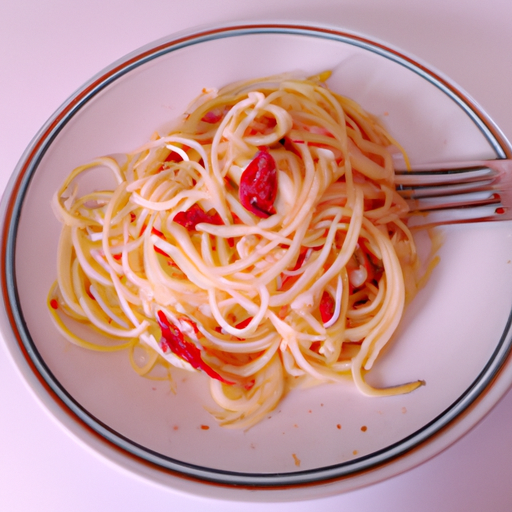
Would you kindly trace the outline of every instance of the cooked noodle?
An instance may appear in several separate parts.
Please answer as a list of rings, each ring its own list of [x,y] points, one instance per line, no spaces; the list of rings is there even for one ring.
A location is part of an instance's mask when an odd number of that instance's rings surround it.
[[[414,293],[414,276],[418,264],[414,241],[403,220],[408,208],[395,190],[391,147],[399,147],[382,126],[356,103],[329,91],[323,82],[328,74],[304,80],[276,77],[232,85],[219,91],[206,90],[192,105],[179,127],[166,136],[156,135],[122,164],[106,156],[74,170],[54,196],[53,207],[63,226],[58,252],[58,278],[48,297],[49,310],[60,332],[70,341],[87,349],[105,350],[130,349],[132,365],[142,375],[152,376],[158,365],[205,371],[210,377],[211,395],[221,409],[213,412],[221,425],[248,428],[274,409],[292,383],[309,378],[321,382],[340,381],[350,374],[362,394],[377,396],[407,393],[421,385],[421,380],[380,390],[369,385],[364,377],[400,322],[407,296]],[[80,177],[91,170],[112,174],[116,184],[112,189],[79,194]],[[102,345],[83,340],[70,329],[66,316],[92,326],[110,339]],[[134,353],[144,350],[147,363],[138,366]]]

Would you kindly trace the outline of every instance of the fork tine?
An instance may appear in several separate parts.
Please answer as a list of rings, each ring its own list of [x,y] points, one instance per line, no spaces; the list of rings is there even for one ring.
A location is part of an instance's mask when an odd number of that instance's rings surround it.
[[[501,172],[486,166],[475,168],[462,168],[449,170],[444,168],[438,169],[419,170],[416,168],[409,170],[395,170],[395,183],[403,187],[410,186],[418,187],[421,186],[428,186],[445,185],[467,183],[477,183],[483,181],[494,181]]]
[[[499,193],[492,191],[479,191],[470,193],[463,193],[455,195],[449,195],[422,197],[418,199],[408,199],[407,202],[411,210],[419,211],[423,211],[439,209],[457,208],[473,206],[471,207],[490,205],[495,205],[496,208],[503,206]]]
[[[448,196],[460,194],[466,194],[471,192],[475,192],[491,190],[496,180],[492,179],[487,180],[456,183],[453,182],[445,185],[411,185],[405,186],[401,184],[397,184],[397,190],[403,198],[408,198],[433,197]],[[419,177],[416,175],[409,178],[419,178],[423,180],[423,176]],[[410,180],[411,184],[414,180]]]
[[[397,191],[407,202],[410,209],[409,224],[417,226],[462,223],[512,219],[512,160],[502,159],[496,160],[418,166],[410,170],[396,170],[395,177]]]
[[[498,208],[491,206],[480,206],[473,208],[454,208],[442,210],[435,210],[431,212],[411,212],[408,221],[408,226],[413,229],[438,226],[480,222],[490,222],[508,220],[512,220],[512,214],[511,210],[504,210],[503,213],[497,213]]]

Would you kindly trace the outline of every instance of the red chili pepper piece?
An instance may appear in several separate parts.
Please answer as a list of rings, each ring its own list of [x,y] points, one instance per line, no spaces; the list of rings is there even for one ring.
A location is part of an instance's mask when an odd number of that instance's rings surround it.
[[[219,122],[224,116],[224,109],[219,108],[215,108],[205,114],[201,120],[210,124],[215,124]]]
[[[165,240],[165,237],[162,232],[161,232],[154,227],[151,228],[151,233]],[[154,246],[154,251],[168,258],[170,258],[170,256],[164,251],[158,247],[156,246]]]
[[[335,303],[333,297],[328,292],[324,291],[319,305],[320,315],[323,323],[327,323],[333,317],[335,308]]]
[[[243,207],[260,218],[266,218],[276,213],[273,205],[277,195],[278,183],[278,176],[275,162],[273,158],[266,149],[262,149],[257,154],[244,171],[241,176],[239,190],[239,198]]]
[[[172,352],[176,355],[189,363],[196,369],[204,371],[209,376],[226,384],[234,384],[226,380],[205,363],[201,357],[201,352],[193,343],[186,341],[181,331],[175,325],[170,322],[162,311],[157,311],[157,321],[160,327],[162,333],[162,337],[160,341],[160,346],[164,352]]]
[[[154,251],[159,254],[168,258],[170,258],[170,256],[164,251],[158,247],[156,246],[154,246]]]
[[[251,321],[252,321],[253,317],[249,317],[247,318],[235,325],[235,328],[240,329],[242,329],[248,326]],[[235,337],[237,338],[235,339],[241,340],[244,338]]]
[[[236,327],[234,328],[241,329],[242,329],[248,326],[251,321],[252,321],[253,317],[248,317],[234,326]]]
[[[180,317],[180,321],[181,321],[185,322],[191,326],[197,338],[204,337],[204,336],[199,329],[196,323],[191,320],[190,318],[183,316],[184,317]]]
[[[213,214],[206,212],[198,205],[194,204],[186,211],[179,212],[174,218],[173,220],[184,227],[188,230],[195,230],[198,223],[205,223],[217,225],[222,225],[223,221],[218,213],[213,213]]]
[[[291,270],[293,271],[298,269],[301,268],[305,261],[306,257],[306,255],[309,249],[305,247],[302,247],[298,257],[295,265]],[[281,289],[290,281],[297,280],[297,277],[284,274],[281,274]]]
[[[201,121],[211,124],[215,124],[222,120],[229,111],[231,107],[228,104],[223,107],[216,107],[209,111],[202,117]]]
[[[172,150],[171,150],[167,157],[164,160],[164,161],[157,171],[157,172],[161,172],[162,171],[167,167],[165,163],[171,163],[178,162],[182,161],[182,156],[176,152]]]
[[[255,379],[252,379],[249,381],[243,386],[245,390],[249,391],[250,390],[254,387],[255,383]]]

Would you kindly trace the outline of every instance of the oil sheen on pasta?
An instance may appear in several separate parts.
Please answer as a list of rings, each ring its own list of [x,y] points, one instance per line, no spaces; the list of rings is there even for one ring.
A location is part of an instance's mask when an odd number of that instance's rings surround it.
[[[351,376],[358,389],[366,395],[381,396],[411,392],[423,383],[419,381],[376,390],[363,378],[397,328],[408,298],[416,292],[418,261],[414,241],[404,221],[408,208],[395,190],[393,164],[390,149],[399,147],[379,122],[356,103],[329,90],[324,82],[328,73],[304,80],[281,76],[230,85],[218,91],[206,90],[194,101],[176,129],[164,136],[158,134],[121,164],[109,157],[100,158],[74,170],[53,197],[53,209],[63,225],[58,250],[58,277],[48,296],[48,308],[58,329],[70,341],[84,348],[106,351],[128,349],[134,369],[143,376],[156,377],[160,369],[176,367],[206,373],[217,408],[212,412],[222,426],[248,428],[266,416],[295,384],[306,381],[341,382]],[[113,189],[80,193],[81,177],[90,171],[113,175],[116,185]],[[67,317],[88,324],[105,335],[105,343],[97,344],[77,336]],[[144,364],[139,365],[139,353],[145,353]]]

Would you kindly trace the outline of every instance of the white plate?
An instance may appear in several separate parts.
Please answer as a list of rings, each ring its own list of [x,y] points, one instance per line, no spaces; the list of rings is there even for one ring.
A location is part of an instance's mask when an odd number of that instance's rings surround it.
[[[52,194],[72,169],[100,155],[127,152],[144,143],[154,131],[168,125],[204,87],[220,87],[234,81],[290,71],[302,71],[309,75],[332,68],[331,88],[358,101],[363,107],[381,118],[416,163],[469,159],[500,158],[510,155],[510,147],[498,129],[472,99],[445,78],[397,50],[339,30],[278,25],[257,25],[219,28],[157,42],[119,61],[90,81],[62,106],[41,130],[23,156],[2,201],[3,220],[1,281],[6,307],[2,323],[8,346],[39,399],[77,438],[109,459],[153,480],[191,492],[248,499],[291,499],[285,488],[294,487],[293,500],[347,490],[394,475],[433,456],[471,428],[494,405],[512,382],[509,360],[512,295],[512,224],[508,222],[447,227],[440,262],[428,284],[408,309],[392,346],[384,353],[369,378],[379,386],[424,379],[428,384],[410,395],[376,399],[360,396],[353,386],[327,385],[289,394],[268,419],[246,432],[221,429],[202,407],[211,403],[204,375],[175,374],[179,391],[172,395],[168,384],[144,380],[132,371],[126,354],[97,354],[70,345],[57,335],[45,307],[46,294],[56,275],[56,246],[60,227],[49,206]]]

